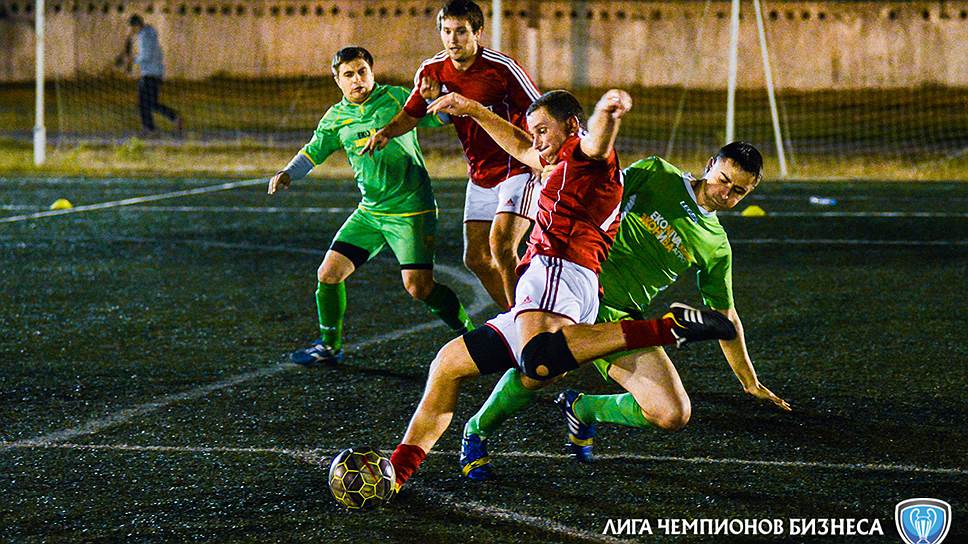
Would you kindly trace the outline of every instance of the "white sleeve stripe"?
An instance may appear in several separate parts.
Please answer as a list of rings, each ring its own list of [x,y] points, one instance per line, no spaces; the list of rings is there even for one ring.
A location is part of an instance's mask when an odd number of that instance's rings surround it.
[[[446,51],[441,51],[433,57],[425,60],[421,63],[416,72],[414,78],[414,84],[415,88],[419,86],[419,77],[424,68],[429,64],[434,64],[432,63],[438,62],[446,58],[447,54]]]
[[[485,48],[483,52],[483,57],[489,60],[506,66],[513,75],[528,96],[533,101],[540,97],[540,92],[527,74],[514,60],[507,56]]]

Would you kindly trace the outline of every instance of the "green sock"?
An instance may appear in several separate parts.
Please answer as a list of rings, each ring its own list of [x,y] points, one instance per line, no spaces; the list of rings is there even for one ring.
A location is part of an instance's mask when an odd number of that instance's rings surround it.
[[[454,331],[459,331],[465,328],[469,331],[474,329],[474,326],[457,296],[450,288],[442,284],[435,282],[432,291],[423,302],[427,305],[430,311],[444,322]]]
[[[640,407],[630,392],[624,394],[602,395],[583,395],[574,405],[574,410],[580,421],[588,423],[592,422],[611,423],[626,426],[639,428],[652,426],[644,416]]]
[[[320,330],[323,343],[338,351],[342,346],[342,337],[343,319],[346,308],[346,291],[344,281],[337,284],[326,284],[318,282],[316,293],[316,297]]]
[[[516,369],[509,369],[497,384],[479,411],[467,421],[464,430],[464,434],[477,434],[483,439],[496,430],[509,417],[529,404],[535,397],[536,391],[530,390],[524,387],[521,381],[521,372]]]

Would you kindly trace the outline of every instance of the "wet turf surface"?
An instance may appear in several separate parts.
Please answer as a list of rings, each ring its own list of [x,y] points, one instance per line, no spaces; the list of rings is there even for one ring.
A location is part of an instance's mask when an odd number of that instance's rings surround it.
[[[442,327],[376,342],[367,339],[433,320],[404,293],[393,257],[386,251],[348,281],[347,343],[354,348],[342,366],[308,370],[287,366],[284,354],[314,337],[314,273],[325,247],[357,199],[352,183],[315,181],[303,184],[284,196],[268,198],[260,186],[119,208],[0,225],[0,441],[0,541],[39,541],[440,542],[596,541],[610,518],[765,518],[879,518],[886,535],[880,538],[836,537],[791,540],[896,542],[893,505],[909,497],[935,497],[950,501],[956,516],[949,543],[968,536],[962,517],[968,496],[968,414],[964,392],[968,370],[963,296],[968,269],[968,186],[956,184],[766,184],[748,201],[774,213],[762,219],[723,215],[734,246],[736,300],[761,380],[795,407],[789,415],[746,398],[715,346],[697,346],[671,353],[693,403],[693,419],[686,429],[674,435],[612,427],[600,429],[600,463],[582,467],[560,458],[564,427],[550,399],[563,387],[612,392],[587,368],[540,395],[539,401],[490,440],[499,480],[481,487],[461,480],[457,468],[458,428],[482,402],[496,377],[465,385],[453,425],[407,491],[388,508],[360,515],[340,511],[324,486],[326,462],[341,448],[365,443],[392,450],[420,397],[427,365],[449,336]],[[0,215],[40,211],[60,196],[80,205],[214,184],[220,180],[0,180]],[[459,268],[461,183],[439,181],[440,225],[438,262]],[[692,278],[683,278],[662,295],[656,311],[672,300],[700,303]],[[439,275],[469,304],[479,296],[466,276]],[[251,372],[250,379],[206,393],[197,389]],[[848,215],[883,211],[933,213],[931,217]],[[838,198],[834,207],[809,206],[811,194]],[[748,464],[723,459],[794,462],[787,465]],[[53,441],[42,446],[14,442],[45,437]],[[309,206],[341,210],[311,213],[296,209]],[[958,469],[950,472],[917,472],[914,467]],[[693,535],[664,541],[710,541]],[[893,467],[844,467],[840,465],[883,464]],[[497,311],[488,305],[477,321]]]

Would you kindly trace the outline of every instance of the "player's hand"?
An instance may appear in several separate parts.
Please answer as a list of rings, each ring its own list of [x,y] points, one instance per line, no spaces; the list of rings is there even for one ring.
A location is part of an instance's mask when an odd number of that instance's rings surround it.
[[[279,172],[270,179],[268,186],[268,194],[272,195],[281,187],[286,190],[289,188],[291,181],[289,174],[285,172]]]
[[[381,150],[386,147],[390,140],[389,138],[384,135],[382,129],[373,134],[359,152],[360,155],[368,154],[372,156],[375,152]]]
[[[786,411],[792,411],[792,409],[788,403],[779,397],[758,381],[748,387],[744,387],[745,392],[761,400],[767,400],[774,403],[778,407]]]
[[[439,81],[428,76],[422,76],[419,88],[419,94],[427,101],[432,101],[437,99],[441,93],[441,85]]]
[[[428,113],[445,113],[452,116],[462,116],[471,115],[480,104],[473,100],[467,98],[456,92],[451,92],[436,99],[433,103],[428,106]]]
[[[615,119],[621,119],[632,107],[632,98],[626,91],[618,89],[611,89],[603,95],[596,106],[597,110],[609,115]]]

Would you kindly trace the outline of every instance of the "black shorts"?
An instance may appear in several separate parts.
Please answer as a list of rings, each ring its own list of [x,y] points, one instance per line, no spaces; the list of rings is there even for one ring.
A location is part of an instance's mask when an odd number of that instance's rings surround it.
[[[484,325],[463,335],[464,342],[470,355],[481,375],[491,374],[504,371],[518,366],[510,347],[502,335],[496,330],[488,325]]]

